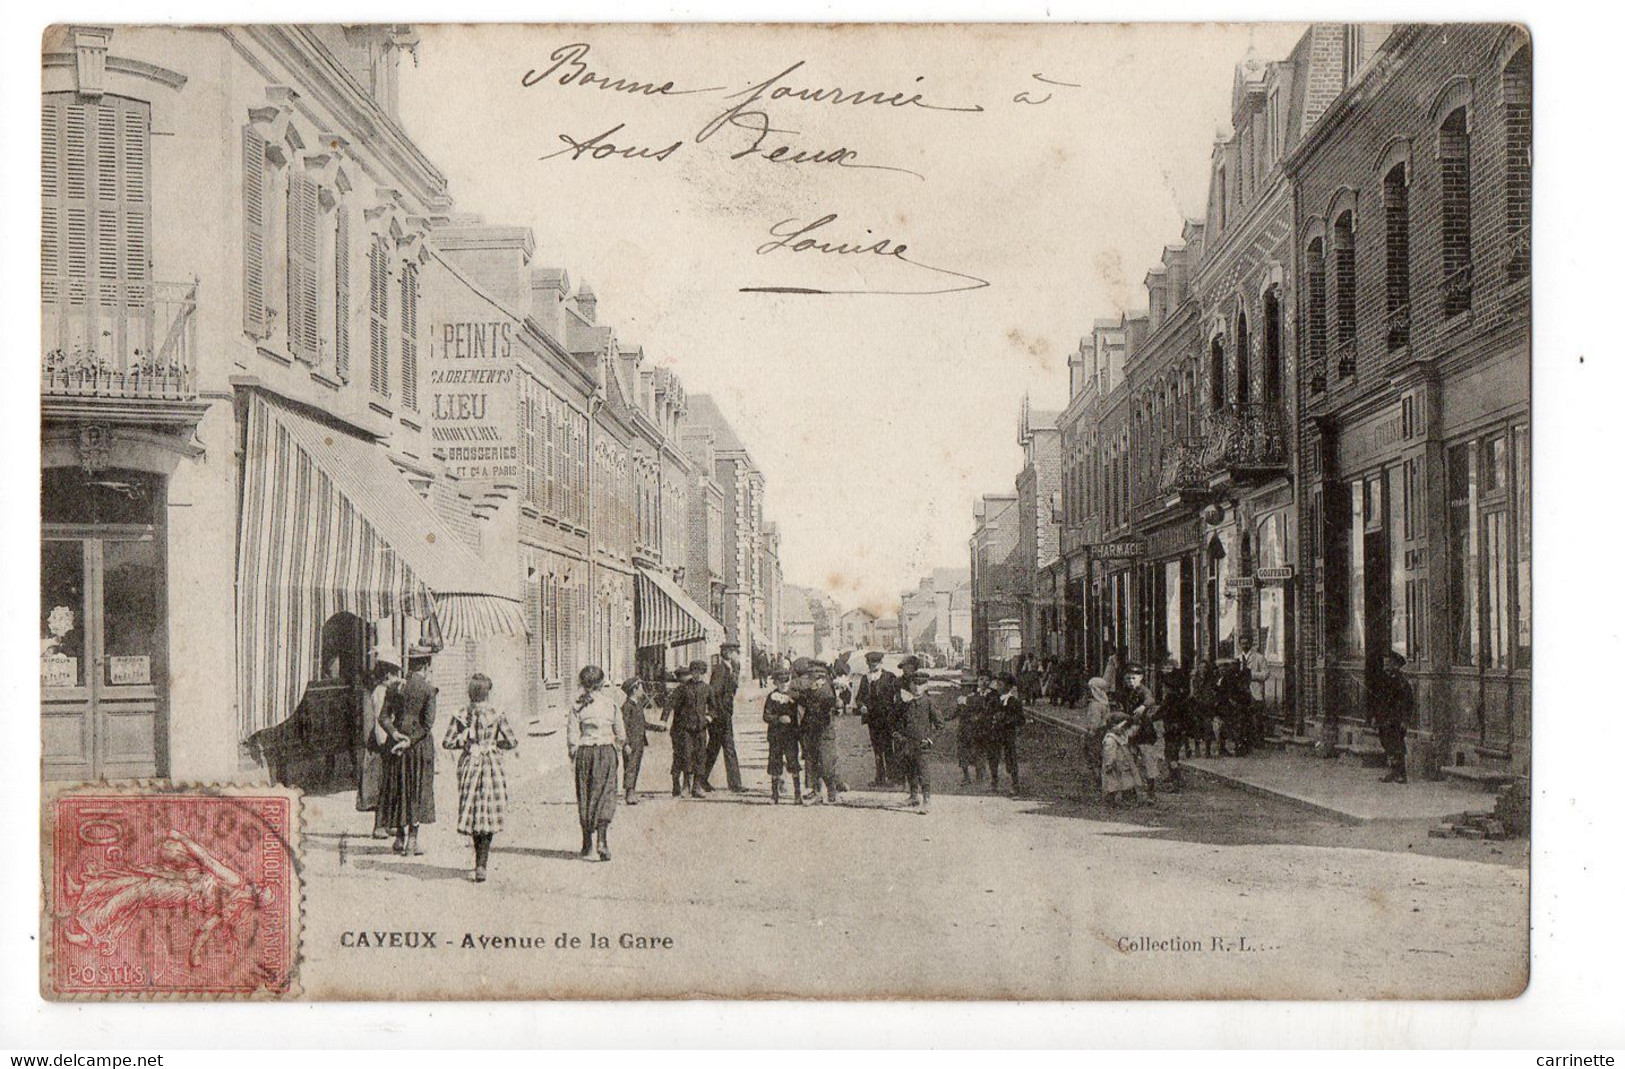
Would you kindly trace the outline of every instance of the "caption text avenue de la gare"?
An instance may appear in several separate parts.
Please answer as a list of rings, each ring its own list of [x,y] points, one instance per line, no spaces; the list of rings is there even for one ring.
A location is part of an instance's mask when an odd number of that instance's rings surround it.
[[[418,950],[442,948],[482,950],[612,950],[655,951],[676,949],[676,940],[670,935],[630,932],[608,933],[589,932],[584,934],[570,932],[517,934],[464,932],[447,937],[439,931],[361,930],[346,930],[339,935],[339,946],[348,949]]]

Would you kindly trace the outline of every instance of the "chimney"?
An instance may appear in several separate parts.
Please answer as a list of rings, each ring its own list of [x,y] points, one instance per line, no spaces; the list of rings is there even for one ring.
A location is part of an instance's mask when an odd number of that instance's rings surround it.
[[[596,324],[596,296],[590,285],[584,281],[576,296],[577,307],[583,319],[592,324]]]
[[[556,342],[563,346],[565,342],[562,318],[565,301],[570,294],[570,282],[567,272],[561,268],[542,267],[533,269],[530,274],[530,313],[533,320]]]

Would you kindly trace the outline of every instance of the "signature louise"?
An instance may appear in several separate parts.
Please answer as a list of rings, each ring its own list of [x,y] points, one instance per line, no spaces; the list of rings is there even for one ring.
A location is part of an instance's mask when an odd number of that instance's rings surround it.
[[[741,286],[738,292],[805,295],[842,295],[863,294],[909,296],[922,296],[969,291],[989,287],[988,281],[969,274],[935,266],[910,258],[908,245],[888,237],[841,241],[826,233],[813,236],[816,231],[826,230],[839,220],[838,213],[828,213],[806,223],[793,219],[782,220],[767,229],[772,239],[761,244],[755,250],[756,256],[768,256],[779,253],[878,259],[904,265],[915,271],[937,276],[935,288],[845,288],[841,289],[783,285]]]

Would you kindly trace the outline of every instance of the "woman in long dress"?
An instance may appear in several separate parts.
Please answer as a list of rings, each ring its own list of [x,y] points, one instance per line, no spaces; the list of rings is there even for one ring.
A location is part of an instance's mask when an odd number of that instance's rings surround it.
[[[358,811],[376,812],[382,775],[382,754],[390,742],[388,734],[379,724],[379,718],[392,688],[400,678],[400,667],[390,661],[379,660],[374,666],[370,675],[370,686],[363,694],[362,738],[359,750],[357,799],[356,806]],[[386,838],[389,833],[388,829],[374,826],[373,838]]]
[[[606,833],[615,811],[619,756],[626,747],[627,739],[619,705],[604,689],[605,674],[598,666],[588,665],[577,674],[581,690],[568,715],[566,737],[569,755],[574,764],[578,812],[582,833],[582,858],[588,858],[593,850],[595,835],[599,861],[611,860]]]
[[[394,852],[404,855],[422,855],[418,839],[420,825],[435,823],[434,776],[434,747],[431,735],[435,723],[437,689],[426,678],[427,658],[413,658],[409,675],[388,697],[377,721],[391,741],[383,756],[376,826],[395,831]]]
[[[446,749],[460,751],[457,764],[458,806],[457,831],[472,838],[475,862],[472,878],[476,883],[486,881],[491,846],[495,835],[502,830],[508,801],[508,792],[502,752],[516,748],[517,740],[505,714],[489,702],[493,681],[481,672],[470,677],[468,687],[469,705],[453,715],[443,744]]]

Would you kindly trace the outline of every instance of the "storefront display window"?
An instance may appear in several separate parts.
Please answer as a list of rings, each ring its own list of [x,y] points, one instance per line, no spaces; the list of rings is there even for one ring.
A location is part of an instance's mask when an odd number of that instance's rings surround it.
[[[1181,608],[1181,566],[1178,560],[1164,562],[1164,618],[1165,622],[1164,647],[1175,661],[1184,664],[1186,656],[1181,640],[1183,624]]]
[[[1280,662],[1284,660],[1285,624],[1285,590],[1275,582],[1261,582],[1257,589],[1258,619],[1257,647],[1269,661]],[[1286,541],[1286,516],[1284,512],[1275,512],[1258,521],[1256,539],[1256,569],[1278,569],[1288,561]]]
[[[1354,658],[1365,654],[1365,545],[1367,480],[1359,479],[1349,484],[1351,508],[1351,535],[1348,541],[1347,598],[1348,607],[1345,634],[1345,653]]]
[[[1530,473],[1530,438],[1528,425],[1520,425],[1513,430],[1513,446],[1515,475],[1516,551],[1516,600],[1517,614],[1515,640],[1517,655],[1516,667],[1531,668],[1532,635],[1532,551]]]
[[[1452,621],[1452,657],[1455,664],[1475,667],[1479,662],[1479,621],[1477,539],[1478,483],[1476,450],[1472,442],[1451,447],[1448,452],[1448,520],[1450,547],[1449,590],[1448,600],[1454,614]]]

